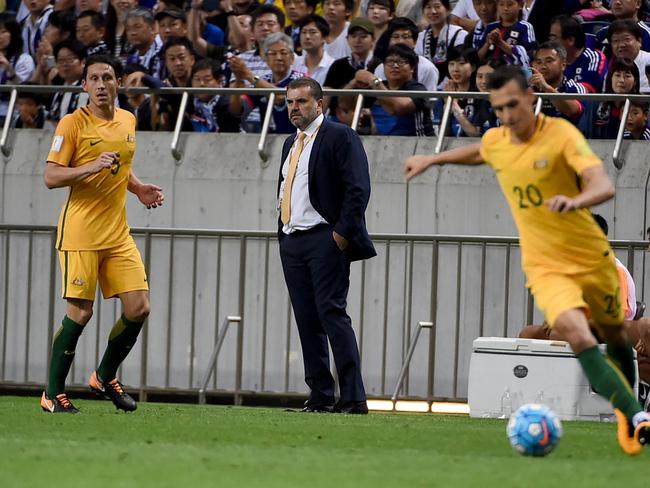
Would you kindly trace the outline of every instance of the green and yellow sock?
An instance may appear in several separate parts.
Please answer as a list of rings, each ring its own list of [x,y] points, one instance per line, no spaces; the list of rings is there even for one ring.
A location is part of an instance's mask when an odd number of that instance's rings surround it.
[[[633,387],[636,379],[636,370],[634,362],[634,358],[633,349],[631,344],[619,345],[611,345],[607,344],[607,353],[610,358],[620,370],[627,380],[629,384]]]
[[[127,319],[123,314],[115,324],[112,329],[109,338],[108,344],[100,364],[97,369],[97,373],[102,381],[110,381],[116,377],[117,370],[128,354],[135,343],[142,327],[143,322],[135,322]]]
[[[595,391],[612,403],[614,407],[622,411],[630,421],[638,411],[643,410],[636,398],[631,387],[624,376],[614,363],[605,358],[600,352],[597,345],[585,350],[577,355],[579,361],[587,377]]]
[[[63,318],[62,325],[54,337],[51,356],[48,383],[46,387],[46,394],[49,398],[53,398],[57,395],[65,391],[65,381],[75,356],[75,351],[78,340],[84,330],[84,326],[69,319],[67,315]]]

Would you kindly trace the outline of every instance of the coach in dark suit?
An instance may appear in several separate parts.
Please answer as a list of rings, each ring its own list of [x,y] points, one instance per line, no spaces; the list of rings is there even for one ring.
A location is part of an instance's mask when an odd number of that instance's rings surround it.
[[[370,197],[370,183],[367,158],[359,136],[347,126],[324,120],[322,112],[322,90],[317,82],[307,77],[292,81],[286,89],[289,118],[298,131],[286,140],[283,147],[278,192],[280,212],[279,227],[279,248],[284,274],[297,323],[304,358],[305,380],[311,391],[303,411],[318,412],[367,413],[366,396],[362,379],[359,353],[350,318],[346,311],[350,261],[371,258],[376,254],[366,229],[364,213]],[[340,385],[340,400],[335,406],[335,382],[330,372],[328,341],[331,345]]]

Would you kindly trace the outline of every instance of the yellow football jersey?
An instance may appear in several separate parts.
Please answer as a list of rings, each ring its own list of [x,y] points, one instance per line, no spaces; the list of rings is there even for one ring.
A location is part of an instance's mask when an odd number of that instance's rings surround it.
[[[88,107],[82,107],[62,119],[57,126],[48,158],[48,162],[71,167],[78,167],[92,162],[98,158],[102,152],[115,152],[119,156],[111,168],[89,176],[71,186],[67,200],[62,209],[58,223],[57,250],[99,250],[115,247],[125,242],[129,237],[130,232],[126,217],[126,195],[132,160],[135,150],[135,117],[128,111],[116,108],[114,120],[107,121],[93,115]]]
[[[510,206],[512,214],[519,231],[524,272],[532,266],[541,267],[551,272],[574,273],[592,269],[613,258],[607,239],[587,208],[562,214],[552,212],[545,206],[545,201],[559,194],[574,197],[581,192],[579,176],[585,169],[602,164],[601,160],[593,153],[583,135],[568,121],[539,114],[535,134],[527,143],[519,144],[512,143],[510,130],[504,127],[489,130],[483,137],[481,145],[481,156],[494,170],[502,190]]]

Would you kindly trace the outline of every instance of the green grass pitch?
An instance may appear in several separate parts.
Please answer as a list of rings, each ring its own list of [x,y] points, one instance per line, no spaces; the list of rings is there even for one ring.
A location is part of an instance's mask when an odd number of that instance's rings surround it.
[[[632,459],[624,455],[615,441],[615,425],[602,423],[564,422],[564,436],[556,450],[545,458],[523,458],[510,448],[505,435],[505,421],[454,416],[375,413],[365,416],[348,416],[332,414],[306,414],[274,409],[142,403],[134,414],[118,413],[108,401],[75,401],[82,411],[80,415],[49,415],[41,412],[37,398],[0,397],[0,471],[3,487],[61,486],[70,487],[347,487],[528,487],[533,486],[590,487],[627,487],[644,486],[648,483],[650,451]]]

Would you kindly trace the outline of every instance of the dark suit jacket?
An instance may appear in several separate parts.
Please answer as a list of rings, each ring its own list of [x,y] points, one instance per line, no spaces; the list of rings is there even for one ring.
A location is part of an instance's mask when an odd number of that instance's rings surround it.
[[[325,120],[319,130],[314,141],[310,156],[308,172],[310,201],[315,210],[331,225],[335,231],[349,241],[346,252],[351,261],[373,257],[376,252],[367,232],[365,220],[365,212],[370,196],[370,181],[367,157],[359,136],[349,126]],[[282,181],[282,165],[286,159],[296,136],[295,133],[286,139],[283,147],[278,190]],[[279,232],[282,232],[282,224],[279,220]]]

